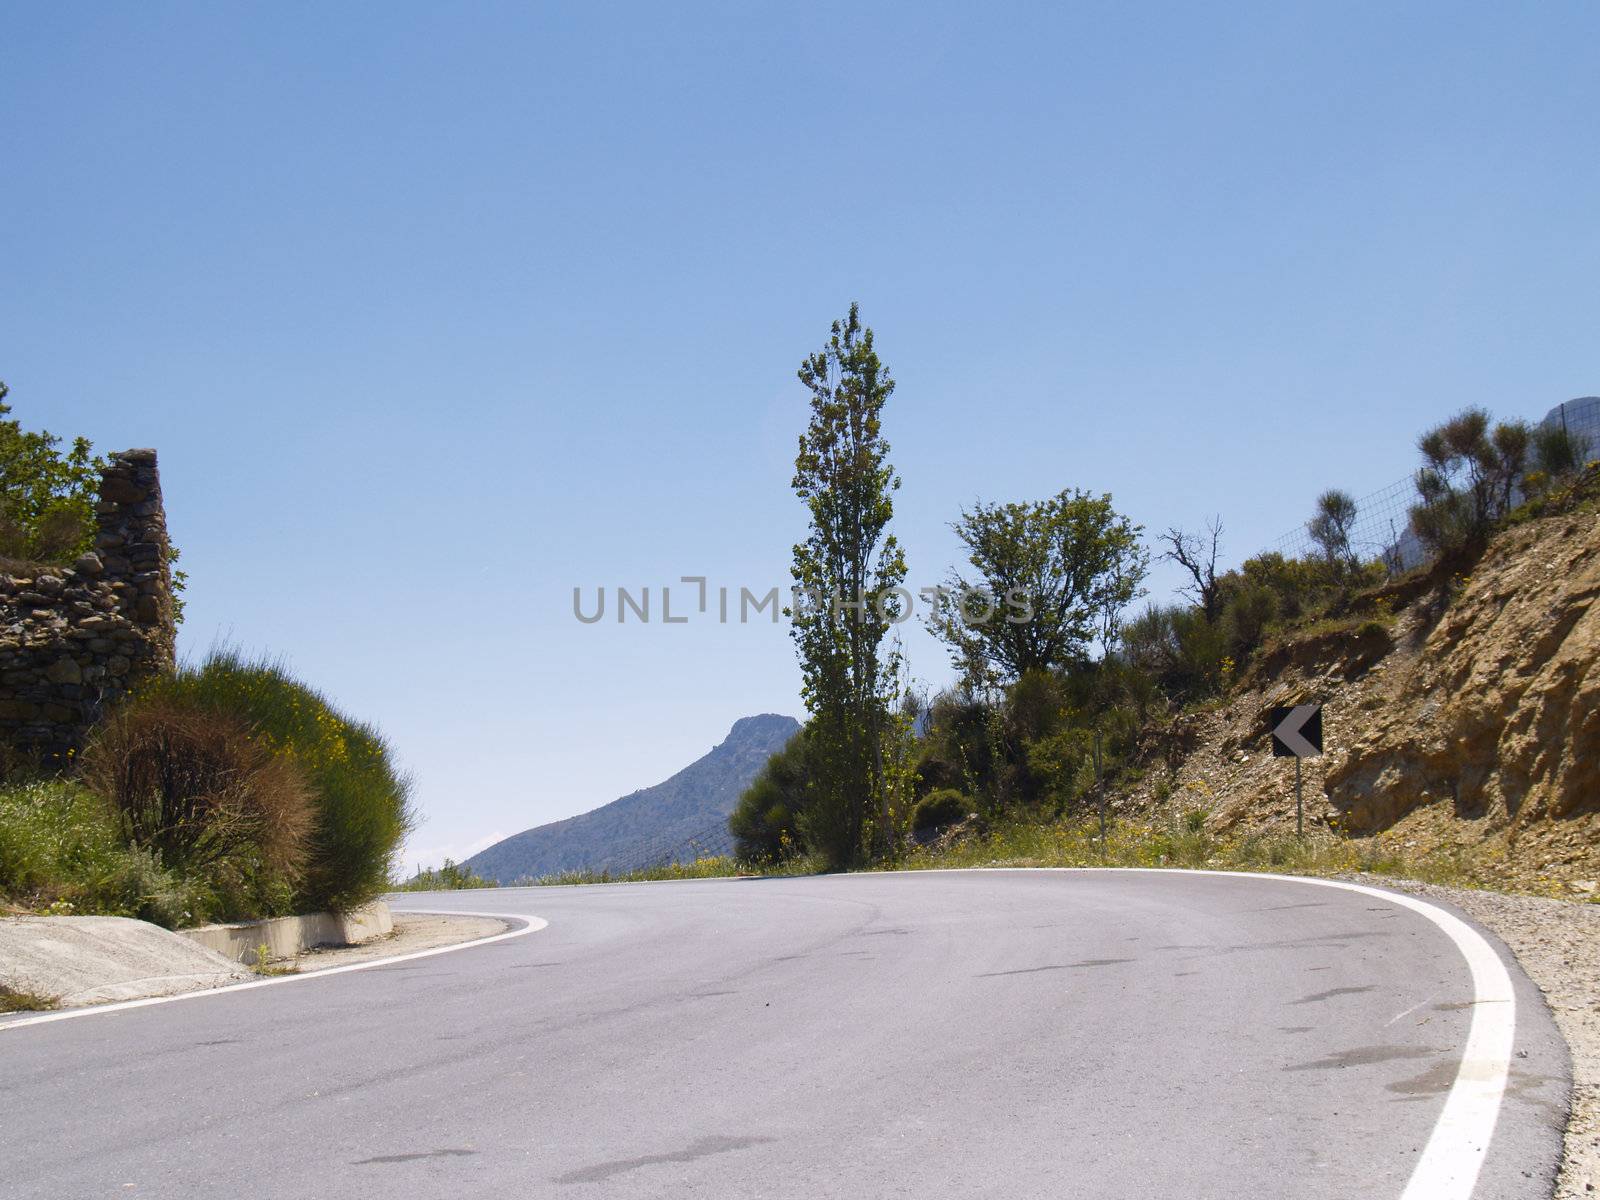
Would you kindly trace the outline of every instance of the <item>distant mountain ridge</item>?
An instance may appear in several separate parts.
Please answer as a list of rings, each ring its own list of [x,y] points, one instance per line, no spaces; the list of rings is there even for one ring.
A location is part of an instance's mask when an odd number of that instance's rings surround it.
[[[721,744],[662,783],[638,791],[579,816],[525,830],[479,852],[462,864],[476,873],[504,884],[573,870],[623,871],[667,861],[692,860],[696,855],[690,839],[697,839],[702,850],[719,851],[727,847],[726,820],[739,798],[771,756],[783,747],[801,727],[794,718],[773,713],[739,718]]]

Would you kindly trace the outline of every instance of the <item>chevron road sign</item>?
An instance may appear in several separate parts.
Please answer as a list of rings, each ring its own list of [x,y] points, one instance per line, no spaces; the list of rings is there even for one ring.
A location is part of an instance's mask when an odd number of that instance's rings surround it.
[[[1321,706],[1317,704],[1304,704],[1290,707],[1275,707],[1270,710],[1269,717],[1273,755],[1277,757],[1293,756],[1295,760],[1295,796],[1297,836],[1303,836],[1303,812],[1301,758],[1320,756],[1323,752],[1322,737]]]
[[[1269,723],[1271,730],[1273,754],[1277,757],[1293,756],[1297,758],[1313,757],[1322,755],[1322,737],[1321,706],[1313,703],[1289,707],[1275,707],[1271,709]]]

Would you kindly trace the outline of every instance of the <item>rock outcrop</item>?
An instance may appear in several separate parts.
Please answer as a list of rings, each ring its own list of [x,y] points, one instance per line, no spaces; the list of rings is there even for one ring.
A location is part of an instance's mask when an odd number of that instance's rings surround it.
[[[1287,641],[1262,656],[1238,689],[1215,708],[1184,717],[1175,736],[1174,773],[1159,764],[1123,804],[1128,811],[1151,812],[1168,806],[1205,809],[1209,828],[1221,832],[1293,827],[1293,763],[1272,758],[1265,725],[1268,707],[1310,701],[1323,702],[1326,755],[1304,761],[1307,819],[1350,835],[1398,837],[1410,851],[1469,852],[1528,882],[1540,877],[1582,885],[1600,875],[1600,559],[1600,520],[1590,506],[1516,525],[1499,536],[1467,578],[1435,579],[1433,591],[1410,584],[1394,589],[1397,611],[1347,619],[1343,627]]]

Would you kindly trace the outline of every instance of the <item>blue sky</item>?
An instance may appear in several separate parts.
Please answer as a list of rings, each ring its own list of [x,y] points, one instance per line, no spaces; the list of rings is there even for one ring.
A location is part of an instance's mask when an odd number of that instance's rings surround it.
[[[782,584],[804,513],[787,488],[806,399],[793,371],[855,299],[900,383],[885,424],[904,483],[896,517],[915,583],[937,582],[957,553],[946,524],[972,499],[1037,499],[1069,485],[1105,492],[1152,530],[1221,513],[1233,562],[1300,522],[1324,486],[1363,494],[1408,472],[1419,429],[1464,404],[1529,416],[1599,388],[1600,7],[1578,2],[1520,6],[1450,3],[680,6],[543,4],[5,5],[0,52],[0,370],[23,422],[117,447],[158,446],[172,530],[191,578],[182,649],[195,656],[219,640],[281,656],[350,711],[382,726],[415,776],[425,820],[408,857],[429,862],[654,783],[718,742],[739,715],[801,711],[786,631],[769,625],[581,625],[571,617],[572,587],[660,586],[692,574],[734,587]],[[940,650],[915,630],[906,639],[914,674],[935,686],[949,678]]]

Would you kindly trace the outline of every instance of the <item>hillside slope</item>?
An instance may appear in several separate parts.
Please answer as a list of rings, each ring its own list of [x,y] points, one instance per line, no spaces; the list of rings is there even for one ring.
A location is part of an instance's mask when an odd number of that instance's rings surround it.
[[[795,719],[773,713],[738,719],[724,741],[701,758],[660,784],[638,791],[585,814],[524,831],[489,847],[466,861],[465,866],[480,875],[504,883],[574,870],[626,870],[665,861],[693,859],[697,848],[715,851],[727,848],[726,819],[741,794],[773,753],[782,748],[800,727]]]
[[[1266,732],[1268,707],[1317,700],[1324,702],[1325,756],[1304,761],[1307,820],[1352,835],[1398,839],[1409,851],[1459,857],[1469,874],[1509,876],[1521,885],[1565,885],[1588,892],[1600,874],[1600,549],[1600,522],[1591,503],[1572,512],[1528,521],[1501,533],[1469,577],[1435,581],[1449,592],[1397,584],[1369,613],[1323,631],[1306,633],[1264,653],[1235,691],[1213,707],[1177,719],[1152,753],[1177,766],[1173,774],[1157,766],[1122,803],[1123,811],[1147,813],[1204,809],[1208,827],[1220,833],[1293,826],[1293,762],[1272,758]]]

